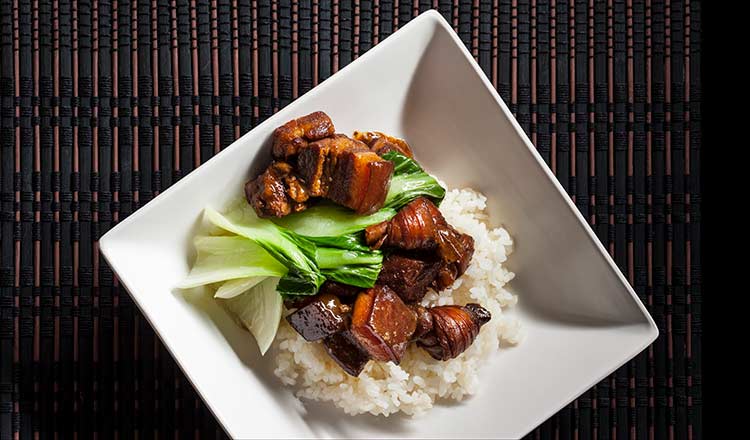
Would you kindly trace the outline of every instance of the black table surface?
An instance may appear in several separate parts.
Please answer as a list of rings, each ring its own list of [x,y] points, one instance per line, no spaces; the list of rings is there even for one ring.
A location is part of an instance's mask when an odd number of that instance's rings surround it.
[[[216,438],[224,433],[102,259],[97,240],[103,233],[240,136],[378,43],[421,12],[438,8],[458,33],[646,305],[661,331],[657,342],[547,421],[529,436],[546,439],[599,438],[678,439],[702,437],[701,324],[701,2],[671,0],[541,0],[365,1],[111,0],[0,0],[0,439],[100,437]]]

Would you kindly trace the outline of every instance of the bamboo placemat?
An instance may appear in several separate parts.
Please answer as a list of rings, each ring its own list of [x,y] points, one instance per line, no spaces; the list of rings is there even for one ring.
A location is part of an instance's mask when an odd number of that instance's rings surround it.
[[[545,423],[530,438],[678,439],[702,438],[701,333],[701,77],[701,3],[672,0],[586,0],[360,1],[143,1],[0,0],[0,205],[0,439],[99,437],[223,437],[222,431],[101,258],[96,240],[108,229],[251,128],[372,47],[421,12],[435,7],[443,13],[473,54],[652,313],[662,333],[654,345]]]

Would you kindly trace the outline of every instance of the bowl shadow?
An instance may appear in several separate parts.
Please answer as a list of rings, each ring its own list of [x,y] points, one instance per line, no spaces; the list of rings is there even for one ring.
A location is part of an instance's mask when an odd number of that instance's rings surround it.
[[[413,431],[409,427],[413,421],[411,417],[400,413],[394,414],[387,417],[368,414],[362,414],[351,416],[347,415],[339,408],[335,407],[329,402],[306,401],[304,405],[306,413],[302,417],[313,431],[320,435],[325,434],[339,438],[352,438],[357,432],[368,431],[376,431],[403,436]]]
[[[417,159],[424,158],[428,169],[455,188],[471,187],[487,195],[489,212],[502,205],[487,182],[480,177],[490,175],[498,170],[487,171],[482,150],[478,148],[462,148],[461,143],[467,130],[482,130],[482,128],[457,116],[468,111],[460,97],[467,93],[485,106],[495,106],[481,79],[463,59],[459,51],[446,50],[446,46],[457,44],[446,30],[437,25],[412,76],[404,101],[400,121],[401,133],[413,146]],[[539,270],[534,260],[544,248],[530,248],[531,244],[520,235],[520,225],[508,224],[508,230],[513,238],[516,250],[526,245],[523,259],[518,251],[510,255],[506,267],[518,276],[508,286],[522,291],[517,308],[533,318],[565,326],[594,328],[615,327],[648,323],[642,312],[623,289],[617,285],[618,293],[613,301],[606,302],[595,295],[580,295],[576,292],[546,291],[538,288],[540,283],[529,283],[533,276],[535,280],[547,275]],[[465,88],[440,90],[435,84],[448,84],[453,77],[463,78]],[[517,192],[510,200],[524,200],[523,188],[507,187],[499,194]],[[440,70],[440,65],[452,66],[450,71]],[[549,279],[546,286],[555,286],[556,279]],[[568,260],[559,263],[578,268]],[[425,116],[424,108],[430,108],[429,117]],[[583,251],[588,253],[590,248],[582,245]],[[495,216],[491,226],[498,226]],[[574,259],[580,255],[571,253]]]

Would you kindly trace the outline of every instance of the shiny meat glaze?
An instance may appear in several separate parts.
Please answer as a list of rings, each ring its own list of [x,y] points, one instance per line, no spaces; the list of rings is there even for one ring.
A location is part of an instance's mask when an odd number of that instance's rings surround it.
[[[420,250],[429,251],[437,248],[439,237],[438,232],[448,227],[447,223],[437,207],[426,198],[421,197],[414,200],[402,208],[390,221],[383,222],[387,225],[374,225],[365,229],[365,239],[367,244],[375,248],[386,247],[394,247],[407,250]]]
[[[418,304],[410,306],[416,312],[417,316],[417,323],[415,332],[412,336],[412,340],[417,340],[421,338],[431,331],[433,327],[433,319],[429,309],[422,306]]]
[[[372,151],[381,156],[386,153],[391,151],[395,151],[408,157],[413,158],[413,153],[409,145],[405,140],[387,135],[381,132],[377,132],[369,131],[365,132],[359,131],[355,131],[353,134],[354,139],[361,141],[368,145]]]
[[[359,375],[370,359],[366,351],[358,344],[350,330],[345,330],[337,333],[326,338],[323,343],[329,356],[348,374],[355,377]]]
[[[304,305],[286,318],[292,327],[307,341],[322,341],[329,355],[351,376],[358,376],[369,359],[399,364],[409,344],[415,342],[437,360],[447,360],[458,356],[472,344],[480,330],[481,326],[490,320],[491,314],[477,303],[464,306],[441,306],[426,308],[418,304],[406,305],[388,286],[377,286],[359,293],[353,308],[341,303],[337,297],[326,292],[308,298]]]
[[[464,273],[468,267],[474,252],[474,240],[469,234],[458,233],[458,240],[453,241],[456,244],[454,248],[458,259],[454,261],[443,261],[439,269],[432,286],[436,291],[440,291],[452,286],[456,279]]]
[[[474,253],[474,242],[472,237],[467,234],[460,233],[447,223],[437,207],[427,198],[421,197],[414,200],[405,206],[389,221],[367,227],[365,231],[365,240],[368,245],[376,249],[392,247],[407,250],[417,250],[427,252],[434,252],[443,262],[435,278],[433,285],[438,291],[449,287],[467,268]]]
[[[298,206],[287,195],[287,189],[284,179],[288,174],[284,163],[274,163],[269,167],[255,179],[246,183],[245,188],[245,194],[248,201],[253,207],[259,217],[263,218],[272,217],[282,217],[293,212],[293,206]]]
[[[308,144],[308,142],[324,138],[333,135],[335,130],[332,120],[324,112],[318,111],[308,115],[292,120],[274,130],[272,154],[275,159],[286,160],[295,156],[300,148]]]
[[[385,362],[389,361],[399,364],[409,342],[416,329],[417,319],[416,312],[404,304],[397,294],[386,286],[377,286],[360,293],[354,305],[351,328],[352,334],[359,344],[368,354],[373,359]]]
[[[394,168],[393,163],[380,157],[365,143],[334,132],[333,123],[324,112],[316,112],[288,122],[274,131],[272,153],[275,160],[265,172],[246,184],[245,190],[247,199],[260,218],[280,217],[306,209],[310,198],[321,197],[327,198],[360,214],[372,214],[384,205]]]
[[[389,255],[384,259],[382,268],[377,281],[380,284],[387,285],[399,295],[403,301],[408,303],[421,301],[430,286],[436,278],[443,264],[439,259],[432,257],[421,258],[394,253]]]
[[[317,197],[326,196],[329,191],[329,186],[333,181],[332,177],[336,168],[340,155],[346,152],[370,152],[365,144],[354,140],[342,134],[336,134],[330,137],[313,142],[299,149],[297,160],[297,172],[309,189],[311,196]]]
[[[394,167],[392,162],[384,160],[374,153],[369,151],[342,151],[336,157],[335,164],[329,177],[328,192],[325,197],[360,214],[372,214],[383,206]]]
[[[350,311],[350,307],[340,302],[338,297],[326,293],[316,295],[313,300],[286,317],[287,322],[307,341],[314,341],[322,339],[345,329],[346,325],[347,315]]]
[[[394,165],[391,161],[376,159],[368,156],[364,159],[367,160],[367,167],[369,171],[369,179],[361,201],[355,211],[360,214],[367,215],[377,212],[384,204],[390,187],[391,178],[394,170]]]
[[[468,304],[464,306],[439,306],[428,309],[432,317],[432,329],[418,340],[418,345],[427,351],[433,358],[443,361],[454,358],[461,354],[472,344],[479,332],[481,327],[490,320],[491,316],[489,312],[478,304]]]

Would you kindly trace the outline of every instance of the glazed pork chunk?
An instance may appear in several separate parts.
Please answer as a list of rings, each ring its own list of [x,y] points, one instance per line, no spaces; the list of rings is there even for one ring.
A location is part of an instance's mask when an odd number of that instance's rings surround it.
[[[273,147],[272,152],[274,159],[285,161],[295,156],[300,148],[308,144],[309,142],[325,138],[333,135],[335,131],[333,123],[329,116],[321,110],[308,115],[292,120],[274,130],[273,139]]]
[[[307,198],[302,195],[307,191],[298,185],[298,180],[291,173],[292,167],[287,162],[273,162],[267,169],[256,178],[246,183],[245,188],[245,195],[247,200],[254,209],[257,215],[262,218],[275,217],[283,217],[293,212],[297,212],[306,208],[304,202]],[[294,201],[292,195],[296,196],[301,202]]]
[[[431,355],[435,359],[444,361],[456,357],[465,351],[474,341],[479,333],[481,327],[491,319],[490,312],[477,304],[471,303],[464,306],[436,306],[426,310],[432,315],[431,329],[419,338],[417,344]]]
[[[399,364],[416,329],[417,323],[417,313],[403,302],[395,292],[386,286],[376,286],[360,293],[354,305],[351,327],[351,331],[356,341],[368,354],[370,358],[385,362],[389,361]]]
[[[312,197],[322,196],[351,209],[360,214],[370,214],[381,208],[385,200],[393,171],[393,163],[383,159],[369,150],[365,144],[340,134],[336,134],[332,137],[311,143],[299,150],[298,160],[298,174],[306,184]]]
[[[264,172],[246,184],[245,191],[247,199],[260,218],[281,217],[306,209],[315,198],[326,198],[359,214],[371,214],[380,209],[385,201],[394,167],[393,163],[382,158],[365,143],[334,132],[333,123],[324,112],[317,112],[291,121],[276,129],[273,136],[273,161]]]
[[[404,155],[410,158],[413,158],[413,153],[410,146],[405,140],[387,135],[381,132],[370,132],[354,131],[354,138],[367,144],[371,150],[381,156],[386,153],[391,151],[395,151]]]
[[[311,298],[308,303],[301,307],[291,314],[286,317],[287,322],[301,335],[308,341],[314,341],[322,339],[339,332],[345,329],[346,325],[347,315],[350,310],[349,306],[341,303],[338,297],[327,293],[323,293]]]
[[[468,266],[474,251],[474,242],[471,236],[459,232],[449,225],[436,206],[428,198],[420,197],[403,207],[391,220],[370,226],[365,229],[365,239],[368,245],[376,249],[389,247],[412,251],[434,252],[440,259],[442,263],[434,285],[438,291],[451,285],[455,279],[464,273]]]
[[[398,294],[404,302],[410,303],[421,301],[428,289],[436,279],[443,265],[441,261],[431,256],[411,255],[403,253],[392,253],[384,259],[382,268],[377,283],[388,286]]]

